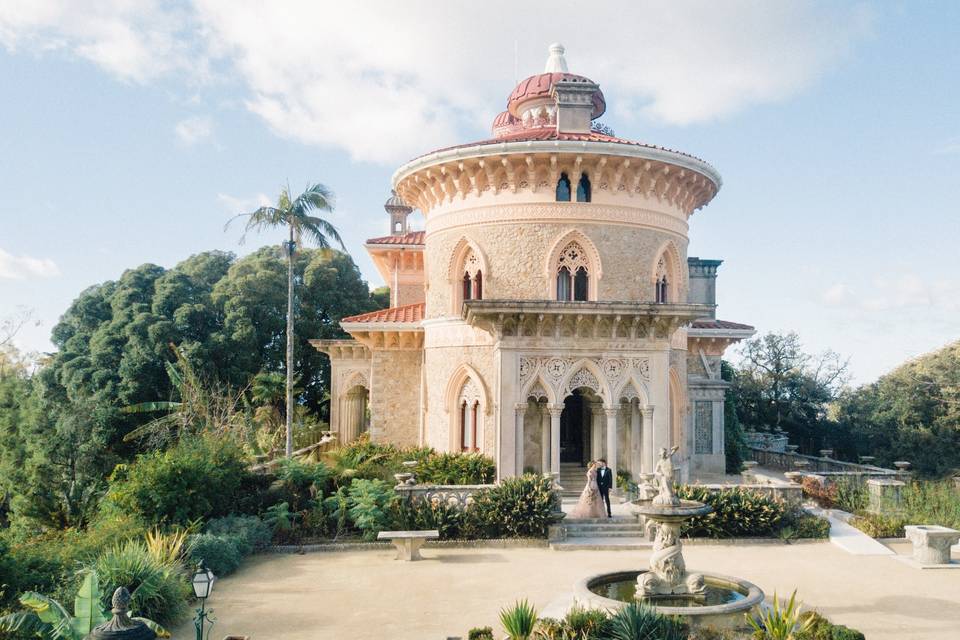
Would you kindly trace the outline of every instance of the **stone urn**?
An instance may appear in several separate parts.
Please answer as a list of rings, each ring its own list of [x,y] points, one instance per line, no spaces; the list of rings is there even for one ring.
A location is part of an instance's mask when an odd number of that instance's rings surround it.
[[[834,453],[834,449],[820,449],[819,452],[821,457],[829,459],[833,457]]]
[[[810,463],[807,459],[800,458],[793,462],[794,467],[801,471],[809,467]]]
[[[875,457],[873,456],[859,456],[859,462],[862,464],[867,465],[871,465],[875,462]]]
[[[799,445],[791,444],[789,444],[785,446],[786,452],[790,454],[796,454],[799,448]]]
[[[901,472],[905,472],[909,471],[911,467],[911,463],[908,461],[896,461],[893,463],[897,470]]]

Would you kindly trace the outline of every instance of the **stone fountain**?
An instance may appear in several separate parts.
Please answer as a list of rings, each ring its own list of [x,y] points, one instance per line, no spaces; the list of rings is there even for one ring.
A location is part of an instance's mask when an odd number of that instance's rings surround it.
[[[709,513],[713,508],[701,502],[679,499],[673,487],[674,468],[672,458],[677,450],[675,446],[670,452],[662,448],[652,479],[656,494],[651,500],[636,500],[636,512],[655,523],[656,533],[648,569],[601,574],[584,579],[576,587],[577,597],[595,606],[606,608],[616,608],[634,600],[644,601],[664,615],[680,616],[693,627],[709,625],[719,628],[741,628],[745,625],[744,615],[763,601],[765,595],[758,587],[741,579],[710,573],[688,571],[682,554],[681,529],[686,520]]]

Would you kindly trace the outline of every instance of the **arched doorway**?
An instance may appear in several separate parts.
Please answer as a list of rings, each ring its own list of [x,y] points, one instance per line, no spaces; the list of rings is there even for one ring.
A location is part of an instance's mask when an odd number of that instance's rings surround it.
[[[357,385],[342,394],[340,402],[340,439],[342,443],[350,443],[368,429],[367,410],[369,393],[365,386]]]
[[[578,388],[566,397],[560,423],[560,463],[575,463],[583,465],[589,460],[602,456],[603,420],[599,418],[596,409],[602,406],[602,400],[589,388]]]

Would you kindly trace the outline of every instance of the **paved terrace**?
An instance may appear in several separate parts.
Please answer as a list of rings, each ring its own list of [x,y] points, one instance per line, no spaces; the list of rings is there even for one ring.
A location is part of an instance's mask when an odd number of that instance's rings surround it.
[[[464,636],[471,626],[497,625],[498,610],[520,598],[528,598],[540,610],[557,608],[570,601],[573,582],[590,573],[646,566],[650,551],[577,551],[560,553],[546,549],[423,549],[424,561],[411,563],[394,561],[392,549],[299,555],[263,555],[248,561],[236,575],[218,581],[208,605],[218,620],[212,636],[247,635],[254,640],[308,640],[332,638],[411,640],[442,640],[450,636]],[[689,568],[739,576],[760,586],[768,594],[789,595],[795,588],[806,606],[815,607],[834,621],[858,628],[871,640],[937,640],[960,637],[960,571],[919,571],[889,556],[854,556],[829,542],[786,545],[689,545],[684,552]],[[177,629],[174,638],[194,637],[189,622]],[[893,543],[892,548],[901,555],[910,555],[910,543]]]

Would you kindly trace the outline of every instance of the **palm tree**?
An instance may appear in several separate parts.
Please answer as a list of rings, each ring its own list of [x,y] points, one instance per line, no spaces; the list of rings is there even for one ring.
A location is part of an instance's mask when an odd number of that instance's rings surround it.
[[[276,206],[263,206],[252,212],[235,216],[247,218],[243,237],[249,232],[287,226],[290,238],[285,244],[288,261],[288,295],[286,329],[286,456],[291,457],[293,449],[292,429],[293,409],[293,384],[294,326],[293,312],[294,298],[294,256],[297,245],[309,239],[322,249],[329,249],[331,239],[345,251],[345,246],[336,229],[328,220],[310,214],[319,211],[332,212],[334,196],[331,190],[322,184],[318,183],[310,186],[294,199],[291,195],[289,185],[282,189]]]

